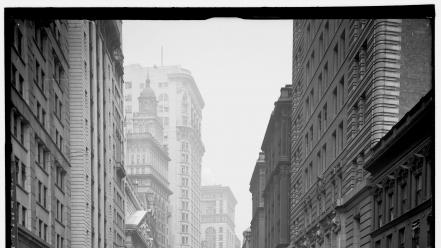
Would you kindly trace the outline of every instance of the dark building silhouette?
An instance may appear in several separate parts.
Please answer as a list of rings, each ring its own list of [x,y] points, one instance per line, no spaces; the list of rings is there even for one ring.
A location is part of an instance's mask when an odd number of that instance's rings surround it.
[[[291,100],[291,84],[280,89],[281,93],[279,99],[275,102],[275,106],[270,118],[261,148],[265,156],[265,186],[263,191],[265,220],[265,247],[270,248],[281,248],[289,245],[289,177],[290,155],[290,141],[289,137],[291,124],[290,120]]]
[[[392,247],[409,248],[419,247],[423,248],[434,247],[434,242],[433,232],[434,228],[433,199],[433,174],[435,166],[434,159],[434,136],[435,132],[434,97],[434,91],[431,91],[394,126],[373,148],[372,158],[366,164],[364,168],[371,173],[371,188],[370,192],[373,198],[372,206],[373,212],[373,223],[371,236],[373,248],[384,247]]]
[[[11,28],[11,44],[7,44],[6,49],[10,50],[11,58],[6,58],[10,63],[10,78],[9,85],[5,90],[10,96],[10,125],[9,136],[11,152],[10,157],[11,161],[12,197],[12,215],[15,219],[11,220],[13,226],[12,247],[70,247],[71,223],[70,225],[71,193],[70,177],[71,169],[69,157],[69,133],[70,123],[69,118],[68,55],[68,24],[66,20],[41,21],[17,19],[7,23]]]
[[[266,167],[265,162],[265,156],[263,152],[259,152],[259,156],[254,169],[250,183],[250,187],[249,189],[252,195],[252,208],[251,233],[250,239],[251,247],[258,248],[265,248],[265,220],[264,205],[263,192],[265,185],[265,171]]]

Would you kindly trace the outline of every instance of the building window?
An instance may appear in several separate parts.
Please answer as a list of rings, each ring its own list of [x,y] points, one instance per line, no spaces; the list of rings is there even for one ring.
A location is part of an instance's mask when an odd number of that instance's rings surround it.
[[[405,246],[405,228],[401,228],[399,231],[398,236],[398,248],[404,248]]]
[[[345,45],[346,47],[345,36],[345,32],[344,29],[340,37],[340,44],[342,49],[341,50],[341,57],[340,62],[343,62],[345,57],[345,47],[346,49]]]
[[[317,117],[318,121],[318,135],[320,136],[322,132],[322,115],[320,112]]]
[[[64,76],[64,70],[61,65],[61,63],[58,58],[54,50],[53,52],[53,59],[54,57],[53,66],[53,76],[55,81],[59,84],[61,83],[61,80]],[[85,68],[87,68],[86,63],[85,61]],[[87,69],[84,70],[87,71]]]
[[[338,101],[337,94],[338,90],[337,87],[335,87],[332,94],[333,103],[334,107],[333,105],[334,116],[336,116],[338,113]]]
[[[338,44],[339,43],[335,44],[333,51],[333,55],[334,71],[334,76],[337,73],[339,65],[339,53]]]
[[[383,201],[379,200],[377,202],[377,224],[379,228],[383,226],[383,217],[382,219],[383,215],[382,202]]]
[[[339,109],[341,109],[344,105],[345,97],[344,99],[345,95],[344,97],[345,88],[344,77],[342,77],[339,82],[339,90],[338,94],[339,93],[338,97],[339,103]]]
[[[340,153],[343,149],[344,145],[344,135],[343,126],[343,122],[341,122],[338,127],[338,134],[339,138],[338,136],[339,144],[339,151]]]
[[[56,185],[62,190],[63,190],[64,184],[64,178],[65,172],[63,168],[59,166],[57,166],[56,169]]]
[[[39,219],[38,232],[39,230],[39,237],[42,238],[43,232],[43,221]]]
[[[395,220],[394,219],[394,194],[392,189],[391,191],[388,195],[389,209],[388,208],[389,217],[388,215],[389,221]]]
[[[417,173],[415,176],[415,185],[416,189],[415,194],[415,206],[419,205],[421,203],[422,199],[422,173]]]
[[[42,51],[43,49],[43,44],[45,40],[45,32],[43,28],[44,27],[42,27],[36,23],[35,26],[35,32],[34,34],[37,47]]]
[[[182,230],[181,229],[182,233],[188,233],[188,225],[184,224],[183,224],[181,228]]]
[[[26,185],[26,175],[27,177],[26,170],[26,165],[23,163],[21,163],[21,185],[24,189]]]
[[[334,160],[337,156],[337,140],[336,131],[334,131],[331,136],[332,136],[332,142],[334,154],[333,153],[333,158]]]
[[[161,94],[158,99],[159,105],[158,104],[159,111],[160,113],[165,112],[166,114],[169,110],[169,102],[168,95],[166,94]]]
[[[309,178],[308,169],[305,169],[304,174],[306,189],[310,188],[309,187]],[[306,190],[305,191],[306,193]]]
[[[322,161],[321,152],[319,152],[321,151],[317,152],[317,157],[316,155],[317,159],[317,164],[319,168],[318,169],[318,174],[317,172],[318,176],[321,172],[322,173],[323,170],[322,165]]]
[[[433,228],[432,227],[432,220],[431,222],[432,216],[428,216],[427,223],[427,248],[432,248],[433,246],[433,241],[432,236],[433,238],[432,232]]]
[[[310,105],[309,98],[308,96],[305,100],[305,108],[306,118],[308,118],[310,114]]]
[[[322,147],[322,159],[321,163],[322,171],[323,173],[326,169],[327,163],[326,165],[327,159],[327,147],[325,143]]]
[[[57,234],[56,244],[56,248],[63,248],[64,243],[64,239],[61,235]]]
[[[19,25],[17,22],[14,27],[14,46],[17,52],[17,53],[20,57],[22,56],[23,46],[23,35],[19,27]]]
[[[43,240],[46,241],[47,241],[47,238],[48,226],[49,225],[45,224],[44,225]]]
[[[15,156],[14,158],[15,170],[15,179],[18,184],[19,184],[20,168],[19,163],[20,165],[19,160],[19,158]]]
[[[21,225],[25,227],[26,227],[27,219],[27,210],[25,206],[22,206],[21,211],[21,216],[18,217],[21,217]]]
[[[188,243],[188,237],[186,236],[182,236],[181,239],[183,245],[187,245]]]
[[[45,126],[46,112],[43,108],[42,110],[42,124],[44,128]]]
[[[45,170],[46,170],[46,154],[44,146],[40,143],[38,143],[37,146],[37,162],[39,166]]]
[[[375,248],[381,248],[381,240],[377,240],[375,243]]]
[[[36,110],[36,114],[37,118],[41,123],[41,114],[40,116],[41,110],[41,106],[39,102],[37,100],[36,108],[37,106]]]
[[[392,234],[391,234],[387,236],[386,239],[386,248],[392,248]]]
[[[12,125],[13,129],[12,132],[15,138],[16,137],[18,140],[18,129],[20,125],[20,120],[18,115],[14,113],[13,116],[13,121],[12,119],[13,124]]]
[[[402,214],[406,211],[407,207],[407,193],[408,195],[407,188],[407,183],[402,183],[400,189],[401,196],[401,200],[400,209],[401,207],[400,213]]]
[[[412,233],[412,248],[419,248],[420,246],[420,221],[418,220],[413,222],[412,227],[413,232]]]

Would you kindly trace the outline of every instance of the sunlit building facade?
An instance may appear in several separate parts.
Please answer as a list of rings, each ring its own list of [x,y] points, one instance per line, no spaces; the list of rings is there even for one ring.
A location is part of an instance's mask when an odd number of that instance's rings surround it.
[[[201,220],[202,240],[201,245],[205,248],[235,248],[237,240],[235,232],[235,207],[237,202],[230,188],[226,186],[217,185],[201,186]]]
[[[125,98],[126,113],[139,111],[138,103],[134,100],[135,94],[145,88],[146,78],[149,74],[150,86],[154,91],[157,97],[157,112],[163,127],[163,139],[170,158],[169,167],[169,188],[173,193],[170,197],[170,207],[171,217],[169,234],[171,247],[186,247],[199,248],[201,244],[200,215],[201,215],[200,206],[201,162],[205,149],[201,139],[201,128],[202,110],[204,106],[204,102],[190,71],[179,66],[143,67],[136,65],[125,66],[126,93]],[[127,120],[127,129],[130,130],[130,120]]]
[[[163,142],[163,131],[162,124],[157,114],[157,102],[155,94],[150,85],[149,77],[147,78],[145,87],[140,93],[137,98],[139,107],[139,111],[132,113],[126,113],[125,136],[126,140],[125,147],[126,149],[125,158],[128,177],[133,184],[135,191],[145,210],[151,211],[153,224],[150,228],[153,234],[153,243],[155,247],[160,248],[170,247],[169,242],[169,224],[171,215],[169,197],[172,193],[169,188],[168,175],[168,165],[169,159],[167,151]]]
[[[334,19],[330,20],[316,19],[314,20],[294,20],[293,45],[293,95],[292,100],[290,206],[291,247],[370,247],[370,235],[373,221],[371,205],[373,199],[369,195],[367,184],[368,173],[362,167],[372,154],[372,148],[418,101],[431,88],[432,74],[431,24],[429,20],[355,19]]]
[[[68,23],[64,20],[49,20],[41,21],[16,19],[5,22],[11,32],[7,34],[11,42],[5,46],[10,55],[7,71],[10,87],[5,89],[6,94],[10,94],[10,107],[5,114],[10,116],[10,120],[5,126],[9,127],[6,146],[10,157],[11,164],[5,166],[11,169],[10,177],[12,182],[11,197],[11,215],[12,247],[70,247],[71,225],[70,219],[71,201],[70,167],[69,158],[70,151],[69,132],[70,127],[69,114],[69,96],[68,73],[69,68],[68,29]]]

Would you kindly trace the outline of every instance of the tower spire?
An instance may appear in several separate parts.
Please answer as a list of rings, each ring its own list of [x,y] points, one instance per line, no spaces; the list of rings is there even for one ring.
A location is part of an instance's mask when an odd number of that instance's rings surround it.
[[[145,88],[150,87],[150,82],[149,73],[147,69],[147,74],[145,84],[146,82],[146,86],[144,87],[147,87]]]

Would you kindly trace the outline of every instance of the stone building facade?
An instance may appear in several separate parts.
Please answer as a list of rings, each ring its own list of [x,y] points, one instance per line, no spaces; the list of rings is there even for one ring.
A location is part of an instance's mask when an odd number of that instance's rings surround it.
[[[153,245],[154,243],[154,238],[155,234],[151,224],[153,218],[152,211],[147,211],[145,206],[142,203],[138,197],[138,195],[134,188],[130,179],[126,179],[125,182],[125,237],[124,246],[128,248],[143,248],[158,247],[157,245]]]
[[[155,94],[151,88],[149,78],[147,78],[145,87],[140,94],[138,98],[139,104],[139,111],[134,113],[126,113],[126,119],[130,124],[126,124],[125,130],[126,134],[126,147],[125,159],[127,166],[127,170],[128,178],[132,181],[135,191],[143,205],[145,210],[151,210],[153,214],[153,224],[150,228],[154,234],[153,241],[155,247],[162,248],[169,247],[169,225],[171,215],[169,197],[172,193],[169,188],[168,175],[168,163],[170,159],[163,143],[163,131],[162,124],[157,114],[157,102]],[[127,125],[131,125],[129,129]]]
[[[371,155],[371,149],[431,87],[432,78],[431,43],[431,24],[429,20],[337,19],[327,20],[318,19],[314,20],[294,20],[293,45],[293,89],[291,122],[290,215],[291,247],[369,247],[372,218],[371,199],[366,188],[368,174],[362,167]]]
[[[71,226],[70,219],[71,197],[71,186],[70,179],[71,167],[69,161],[69,118],[68,55],[68,26],[66,20],[35,20],[13,19],[6,22],[11,32],[6,35],[12,39],[6,45],[7,52],[10,56],[6,74],[10,87],[5,88],[5,92],[10,96],[10,104],[6,114],[11,118],[8,124],[6,150],[10,152],[12,190],[11,200],[12,247],[70,247]]]
[[[201,186],[201,229],[202,231],[201,246],[205,248],[235,248],[236,239],[235,230],[235,207],[237,202],[230,188],[226,186],[217,185]]]
[[[250,229],[251,231],[251,247],[260,248],[265,248],[265,214],[263,192],[265,185],[265,171],[266,167],[265,162],[265,156],[263,152],[259,152],[259,156],[254,169],[250,183],[250,187],[249,189],[252,195],[252,217]]]
[[[93,21],[85,20],[69,20],[67,24],[69,44],[69,91],[70,134],[71,189],[72,194],[71,209],[71,247],[110,247],[124,245],[125,229],[124,176],[125,178],[123,139],[123,58],[121,50],[121,35],[122,21],[116,20],[97,20]]]
[[[125,66],[125,79],[127,84],[125,97],[126,113],[138,111],[139,107],[137,102],[133,100],[135,92],[139,92],[145,87],[146,75],[149,75],[151,87],[157,95],[157,113],[162,122],[164,139],[170,159],[169,168],[169,177],[170,189],[173,193],[170,197],[171,212],[170,237],[170,246],[182,248],[186,247],[199,248],[201,244],[200,196],[201,176],[201,162],[205,149],[201,139],[201,128],[202,110],[204,106],[204,102],[190,71],[179,66],[143,67],[136,65]]]
[[[373,198],[372,206],[373,218],[371,247],[377,248],[382,247],[400,247],[404,248],[417,247],[434,247],[434,220],[433,203],[434,177],[433,173],[435,168],[434,157],[435,118],[434,111],[434,91],[432,90],[391,129],[373,148],[373,155],[364,168],[371,173],[370,192]]]
[[[265,156],[265,185],[263,190],[265,225],[265,247],[270,248],[281,248],[289,246],[289,178],[290,156],[290,128],[291,124],[290,120],[291,100],[291,84],[280,89],[281,93],[279,99],[275,102],[275,106],[269,121],[261,148]]]

